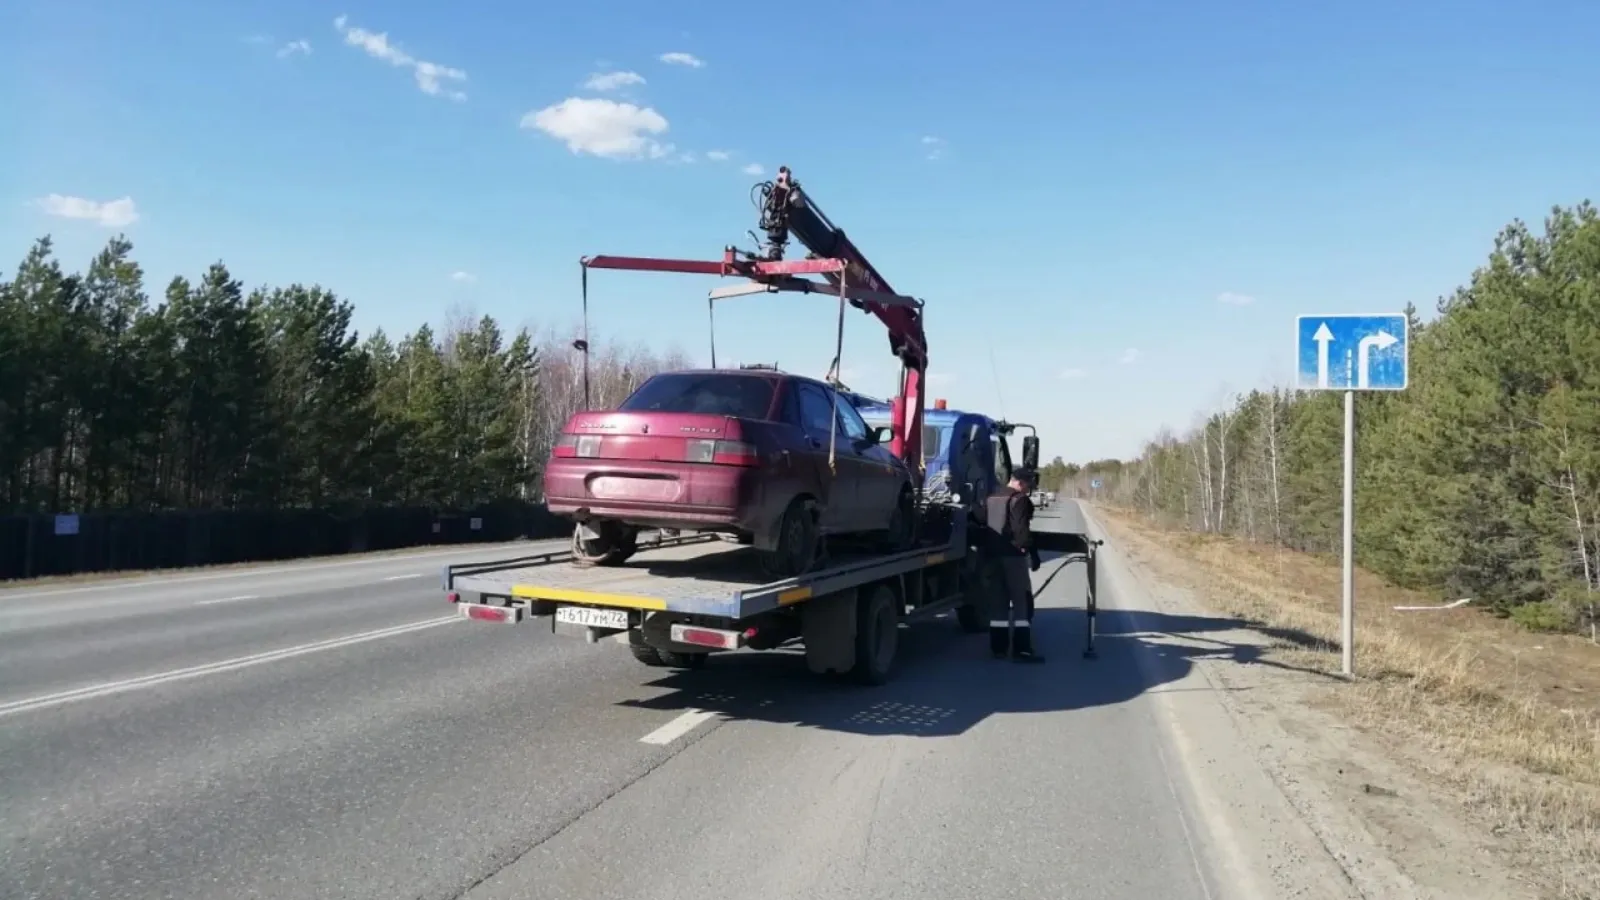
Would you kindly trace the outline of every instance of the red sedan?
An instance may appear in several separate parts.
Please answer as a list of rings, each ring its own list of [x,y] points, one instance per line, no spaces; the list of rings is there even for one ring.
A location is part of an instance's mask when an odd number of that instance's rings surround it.
[[[822,382],[769,369],[682,371],[657,375],[644,382],[616,411],[583,412],[571,417],[555,446],[543,479],[549,510],[578,521],[573,543],[582,563],[618,565],[634,553],[640,528],[721,533],[755,545],[768,569],[779,576],[802,573],[816,561],[823,538],[834,535],[878,535],[890,549],[905,549],[914,541],[913,473],[885,447],[889,429],[870,429],[851,404]],[[830,470],[830,439],[835,465]]]

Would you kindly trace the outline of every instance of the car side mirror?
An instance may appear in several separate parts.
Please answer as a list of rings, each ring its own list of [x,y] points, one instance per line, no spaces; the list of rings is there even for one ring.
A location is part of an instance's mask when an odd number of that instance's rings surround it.
[[[874,429],[869,433],[869,437],[873,445],[887,445],[893,440],[893,428],[886,426],[881,426]]]
[[[1022,466],[1033,471],[1037,471],[1039,467],[1040,449],[1040,442],[1038,436],[1024,436],[1022,443]]]

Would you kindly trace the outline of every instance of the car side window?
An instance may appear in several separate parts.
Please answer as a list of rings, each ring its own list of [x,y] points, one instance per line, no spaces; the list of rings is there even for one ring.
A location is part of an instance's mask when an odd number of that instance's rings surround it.
[[[782,411],[783,421],[787,424],[803,428],[805,427],[805,421],[802,415],[801,404],[799,397],[800,384],[792,382],[785,387]]]
[[[832,429],[834,415],[831,402],[824,392],[817,386],[801,382],[798,386],[799,390],[802,423],[805,430],[819,436],[827,435]]]
[[[868,439],[870,430],[858,412],[850,402],[844,398],[840,396],[838,406],[842,430],[852,441],[863,441]]]

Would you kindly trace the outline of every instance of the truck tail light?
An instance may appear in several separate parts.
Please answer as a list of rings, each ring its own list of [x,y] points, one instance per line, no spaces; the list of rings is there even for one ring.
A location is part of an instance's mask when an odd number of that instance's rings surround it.
[[[756,448],[751,444],[739,441],[701,439],[686,441],[686,460],[690,462],[752,467],[759,465],[759,456]]]

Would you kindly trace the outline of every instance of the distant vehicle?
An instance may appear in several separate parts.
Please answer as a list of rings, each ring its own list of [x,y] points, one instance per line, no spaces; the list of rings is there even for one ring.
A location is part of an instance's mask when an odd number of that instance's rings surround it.
[[[916,540],[916,505],[912,471],[886,448],[888,429],[871,429],[853,407],[822,382],[764,367],[738,370],[693,370],[659,374],[645,381],[614,411],[579,412],[569,420],[554,447],[544,478],[549,511],[577,520],[572,550],[581,563],[617,566],[637,552],[640,529],[719,533],[755,546],[768,571],[785,576],[803,573],[817,557],[820,540],[833,535],[875,535],[888,550],[908,549]],[[828,474],[831,436],[836,474]]]

